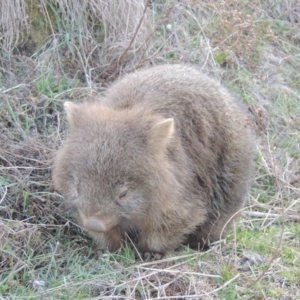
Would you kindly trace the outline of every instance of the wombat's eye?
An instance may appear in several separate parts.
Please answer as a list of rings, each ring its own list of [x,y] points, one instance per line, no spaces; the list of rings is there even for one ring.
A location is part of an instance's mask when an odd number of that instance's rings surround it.
[[[119,200],[122,200],[126,197],[128,190],[127,188],[122,188],[120,191],[119,196]]]

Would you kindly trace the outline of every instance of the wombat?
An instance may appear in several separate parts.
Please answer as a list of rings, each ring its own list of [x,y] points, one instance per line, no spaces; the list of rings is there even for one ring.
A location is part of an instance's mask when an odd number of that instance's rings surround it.
[[[160,65],[126,75],[108,89],[105,96],[97,102],[78,104],[66,102],[65,108],[71,133],[55,159],[53,174],[54,183],[57,190],[63,194],[67,204],[77,212],[77,221],[96,241],[100,249],[114,251],[129,237],[143,255],[156,254],[163,254],[186,243],[193,247],[203,247],[223,237],[242,207],[251,182],[254,152],[254,139],[243,110],[224,88],[192,67],[181,65]]]

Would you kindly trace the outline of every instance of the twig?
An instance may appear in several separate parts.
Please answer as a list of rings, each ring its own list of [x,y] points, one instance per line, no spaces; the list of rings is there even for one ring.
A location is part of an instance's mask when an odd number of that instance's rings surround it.
[[[136,253],[141,261],[143,261],[143,260],[137,248],[132,240],[126,232],[126,237],[130,242]]]
[[[275,219],[284,218],[286,222],[287,221],[291,221],[300,222],[300,216],[294,215],[286,215],[271,213],[266,213],[249,211],[245,211],[241,214],[251,217],[256,218]]]
[[[145,58],[143,58],[146,52],[149,47],[150,42],[153,35],[162,23],[168,20],[169,16],[172,11],[174,7],[174,5],[172,5],[168,10],[163,18],[158,22],[153,30],[149,33],[147,38],[145,40],[144,44],[139,47],[136,51],[137,52],[142,48],[140,47],[145,46],[144,51],[140,60],[136,65],[126,71],[127,74],[136,71],[136,70],[141,68],[146,62],[150,60],[157,55],[163,46],[162,44],[152,55]],[[116,74],[112,75],[112,74],[116,69],[118,65],[121,61],[126,53],[129,49],[132,44],[133,40],[132,39],[127,48],[126,48],[121,56],[111,70],[107,71],[105,76],[104,74],[103,78],[106,80],[102,83],[104,84],[109,83],[107,82],[114,81],[119,75],[120,74]],[[143,15],[141,19],[140,22],[144,16],[146,11],[144,9]],[[141,24],[139,24],[138,28],[139,30],[139,28]],[[147,7],[149,3],[147,3],[146,6]],[[98,44],[95,48],[99,46]]]
[[[136,29],[128,45],[119,58],[115,64],[110,70],[108,73],[112,74],[117,68],[130,48],[132,45],[141,26],[145,16],[146,12],[146,11],[151,0],[147,0],[147,1],[144,8],[143,13],[140,19]],[[108,76],[105,78],[106,80],[109,75],[106,75]]]
[[[160,269],[152,268],[140,267],[140,269],[145,270],[152,271],[163,272],[173,274],[191,275],[206,277],[211,278],[223,278],[219,275],[207,274],[195,272],[183,272],[179,270],[167,269]]]
[[[0,200],[0,205],[2,202],[5,198],[7,194],[7,188],[5,185],[3,188],[1,187],[3,190],[3,194]]]
[[[170,299],[185,299],[196,298],[206,296],[217,292],[221,290],[237,279],[240,275],[239,273],[231,279],[226,282],[221,286],[219,288],[215,289],[212,291],[206,293],[195,295],[189,295],[175,296],[171,296],[152,298],[151,298],[147,300],[152,300],[157,299],[155,300]]]
[[[8,89],[7,89],[3,91],[0,92],[4,94],[16,89],[27,86],[30,86],[27,84],[20,84],[18,85],[17,85]]]
[[[205,252],[198,252],[191,254],[176,256],[172,257],[164,258],[160,260],[157,260],[149,262],[142,263],[138,265],[135,266],[135,268],[138,268],[147,266],[152,265],[156,265],[162,263],[168,262],[175,261],[179,259],[195,257],[202,256],[208,253],[211,250],[209,250]]]

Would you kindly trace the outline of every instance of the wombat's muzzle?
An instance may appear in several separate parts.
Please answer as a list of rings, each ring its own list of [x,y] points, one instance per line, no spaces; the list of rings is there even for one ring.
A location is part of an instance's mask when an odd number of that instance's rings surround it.
[[[104,232],[108,231],[107,225],[106,227],[105,224],[99,220],[93,217],[89,217],[83,221],[83,227],[87,229],[88,230],[98,232]]]
[[[81,216],[82,225],[86,230],[103,233],[108,231],[114,227],[118,224],[117,220],[114,220],[114,218],[109,218],[108,220],[100,218],[93,216],[86,216],[83,212],[79,210],[80,218]]]

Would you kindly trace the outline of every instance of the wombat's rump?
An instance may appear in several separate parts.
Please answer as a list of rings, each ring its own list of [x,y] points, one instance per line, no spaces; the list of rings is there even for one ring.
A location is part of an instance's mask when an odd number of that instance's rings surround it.
[[[142,253],[163,253],[176,248],[183,242],[199,248],[219,239],[226,233],[232,220],[243,206],[252,173],[254,146],[253,137],[249,129],[243,111],[226,90],[217,83],[191,67],[180,65],[161,65],[127,75],[108,89],[106,96],[95,103],[85,103],[78,105],[66,101],[65,107],[70,128],[70,135],[55,159],[53,177],[55,186],[64,196],[67,204],[77,212],[76,219],[97,242],[100,248],[112,251],[117,250],[128,235]]]

